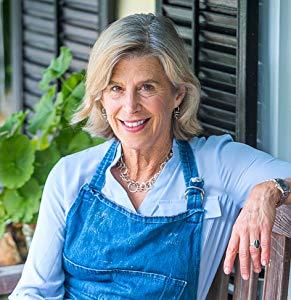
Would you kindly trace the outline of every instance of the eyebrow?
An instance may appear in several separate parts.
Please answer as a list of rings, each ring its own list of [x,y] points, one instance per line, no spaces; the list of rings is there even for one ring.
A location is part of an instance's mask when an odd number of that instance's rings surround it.
[[[148,79],[138,82],[138,84],[143,83],[154,83],[159,84],[159,82],[153,79]],[[110,80],[108,85],[116,84],[120,84],[120,83],[116,81]]]

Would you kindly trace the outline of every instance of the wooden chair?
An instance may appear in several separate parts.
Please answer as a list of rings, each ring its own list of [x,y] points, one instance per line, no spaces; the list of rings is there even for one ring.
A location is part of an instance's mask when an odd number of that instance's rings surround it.
[[[207,300],[226,300],[230,299],[237,300],[255,300],[259,299],[268,300],[286,300],[288,296],[288,287],[290,271],[291,249],[291,206],[283,206],[277,209],[276,217],[272,235],[271,246],[271,262],[264,270],[264,280],[251,270],[251,275],[249,281],[244,281],[241,276],[239,270],[239,264],[237,259],[234,269],[236,270],[235,274],[225,275],[223,271],[223,258],[207,297]],[[289,296],[291,300],[291,291]]]
[[[273,230],[271,246],[271,263],[264,271],[265,275],[262,291],[262,295],[261,299],[268,300],[283,300],[287,299],[288,293],[288,286],[290,270],[291,248],[291,206],[283,206],[277,210],[275,224]],[[258,275],[251,271],[251,278],[247,281],[242,280],[239,270],[239,264],[237,260],[235,267],[237,271],[234,275],[226,276],[222,270],[223,260],[222,260],[206,300],[226,300],[230,299],[237,300],[257,300],[260,293],[259,287],[261,286],[262,279]],[[0,295],[11,293],[18,281],[22,271],[23,265],[15,265],[17,266],[0,267]]]

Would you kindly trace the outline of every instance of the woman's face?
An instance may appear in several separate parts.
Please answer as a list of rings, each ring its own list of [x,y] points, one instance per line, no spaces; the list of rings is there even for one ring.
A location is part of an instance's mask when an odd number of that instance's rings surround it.
[[[175,91],[164,71],[162,66],[156,57],[145,56],[143,57],[134,57],[120,60],[115,67],[109,84],[103,92],[101,102],[106,111],[108,121],[114,133],[124,146],[135,149],[143,149],[155,146],[166,147],[165,142],[169,142],[171,137],[171,121],[173,109],[181,103],[185,93],[183,86]]]

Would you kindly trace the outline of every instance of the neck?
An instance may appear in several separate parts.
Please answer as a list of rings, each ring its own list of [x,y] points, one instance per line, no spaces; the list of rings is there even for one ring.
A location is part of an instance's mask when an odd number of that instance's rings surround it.
[[[149,148],[141,149],[135,149],[127,147],[124,145],[122,145],[123,157],[124,162],[127,167],[129,171],[129,176],[132,180],[139,181],[143,181],[147,180],[153,176],[153,175],[159,171],[160,165],[164,162],[168,155],[172,147],[172,138],[163,141],[163,143],[154,145]]]

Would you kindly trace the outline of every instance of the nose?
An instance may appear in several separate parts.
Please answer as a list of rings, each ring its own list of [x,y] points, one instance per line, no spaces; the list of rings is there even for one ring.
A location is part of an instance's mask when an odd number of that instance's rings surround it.
[[[133,114],[140,111],[141,107],[138,94],[133,90],[130,90],[126,92],[124,102],[124,110],[129,114]]]

